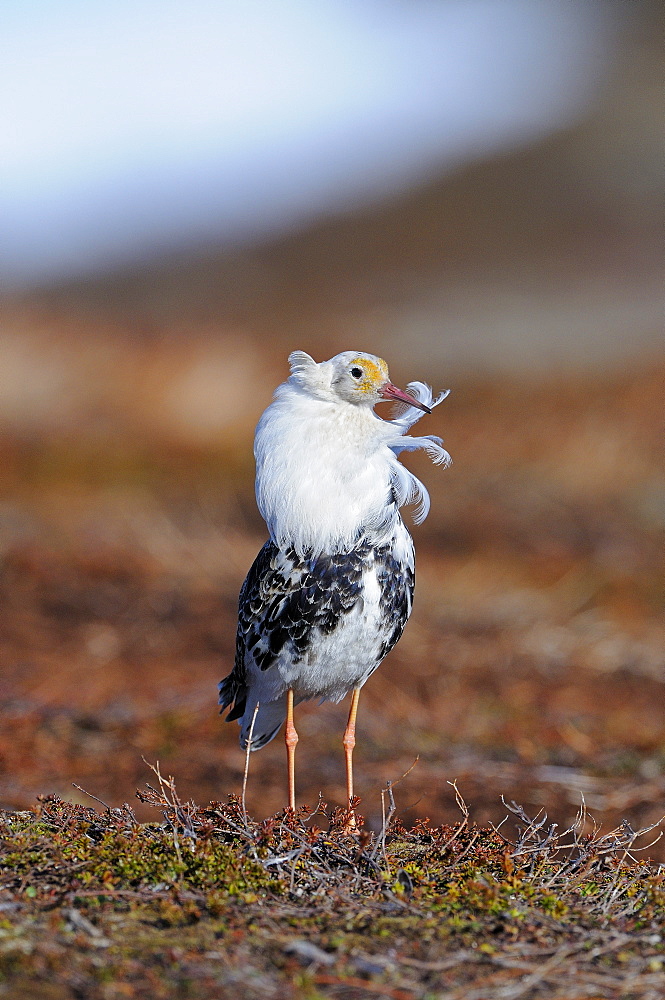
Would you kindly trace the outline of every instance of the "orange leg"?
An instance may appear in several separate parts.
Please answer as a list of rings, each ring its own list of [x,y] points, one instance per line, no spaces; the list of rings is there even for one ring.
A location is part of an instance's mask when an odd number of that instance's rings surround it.
[[[287,695],[287,713],[285,733],[285,741],[286,745],[289,788],[289,808],[295,812],[295,748],[298,742],[298,735],[294,725],[293,717],[294,713],[294,699],[293,690],[289,689]]]
[[[360,688],[355,688],[353,691],[347,726],[343,738],[343,745],[345,750],[346,764],[347,802],[351,808],[350,804],[354,795],[353,774],[353,764],[352,760],[353,752],[356,743],[355,736],[356,719],[360,694]],[[352,812],[349,826],[355,826],[355,819]]]

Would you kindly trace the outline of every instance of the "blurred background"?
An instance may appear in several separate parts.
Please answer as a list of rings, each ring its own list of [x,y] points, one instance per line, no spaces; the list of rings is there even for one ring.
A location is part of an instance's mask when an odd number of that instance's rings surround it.
[[[279,0],[273,3],[55,0],[4,4],[0,19],[0,543],[0,806],[22,807],[48,791],[81,798],[72,781],[115,806],[150,778],[141,756],[175,775],[182,796],[204,801],[240,791],[243,763],[236,730],[216,715],[216,684],[232,665],[238,589],[266,533],[253,498],[252,430],[297,347],[321,360],[354,348],[385,356],[397,385],[419,378],[453,391],[426,428],[444,438],[455,464],[443,472],[418,455],[405,459],[430,489],[433,512],[414,534],[419,562],[415,610],[406,634],[362,694],[356,755],[358,791],[370,823],[380,823],[381,788],[419,761],[395,792],[405,818],[456,819],[454,779],[479,822],[502,819],[501,794],[568,824],[583,799],[599,823],[649,824],[665,813],[665,652],[662,611],[663,468],[662,463],[662,17],[655,1],[570,0]],[[343,803],[343,705],[299,708],[299,801]],[[247,806],[261,817],[285,805],[283,746],[279,739],[252,757]]]

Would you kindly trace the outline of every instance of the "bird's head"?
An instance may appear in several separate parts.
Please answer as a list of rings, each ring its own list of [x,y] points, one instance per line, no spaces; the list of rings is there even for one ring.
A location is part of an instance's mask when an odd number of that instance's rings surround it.
[[[390,382],[387,364],[384,360],[371,354],[351,351],[342,352],[326,362],[316,363],[306,352],[296,351],[289,356],[292,378],[301,387],[319,398],[330,400],[342,400],[356,405],[372,407],[382,401],[394,401],[403,402],[429,413],[430,409],[413,397]]]

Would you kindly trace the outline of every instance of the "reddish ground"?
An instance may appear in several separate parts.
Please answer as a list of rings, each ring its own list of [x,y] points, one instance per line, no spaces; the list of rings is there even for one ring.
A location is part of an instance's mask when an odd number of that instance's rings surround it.
[[[356,755],[358,792],[370,824],[380,824],[380,789],[416,764],[396,791],[398,809],[408,819],[426,815],[438,822],[457,818],[452,781],[457,781],[477,822],[502,819],[501,795],[545,810],[561,825],[571,821],[583,796],[591,814],[605,826],[626,817],[636,828],[655,821],[665,812],[665,699],[658,502],[662,499],[658,443],[663,372],[649,365],[619,375],[508,383],[461,383],[430,421],[429,431],[442,434],[456,464],[445,472],[416,457],[412,464],[431,490],[433,511],[423,527],[414,529],[418,559],[416,609],[404,637],[362,694]],[[141,756],[176,776],[180,793],[202,802],[240,790],[243,765],[235,724],[227,725],[216,715],[216,683],[232,666],[237,591],[265,532],[254,507],[251,459],[252,411],[230,426],[226,437],[195,443],[154,431],[137,410],[121,433],[107,429],[103,405],[86,427],[6,431],[0,441],[3,482],[0,505],[0,805],[21,807],[48,791],[83,800],[73,781],[112,805],[129,800],[150,775]],[[320,792],[330,804],[343,802],[342,732],[347,709],[345,704],[299,708],[298,799],[314,804]],[[274,812],[285,803],[283,748],[280,739],[252,757],[247,806],[258,817]],[[283,369],[264,371],[253,404],[260,410]],[[157,360],[163,372],[175,363],[164,350]],[[154,405],[147,385],[144,414]]]

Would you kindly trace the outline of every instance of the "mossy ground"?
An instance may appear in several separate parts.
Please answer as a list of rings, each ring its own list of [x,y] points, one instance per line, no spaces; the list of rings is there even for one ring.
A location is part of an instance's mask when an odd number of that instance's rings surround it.
[[[518,835],[512,843],[494,828],[476,827],[460,798],[462,817],[458,825],[434,827],[423,821],[407,830],[390,809],[380,834],[348,828],[348,815],[339,808],[329,815],[324,804],[256,822],[247,816],[238,798],[202,807],[180,801],[172,780],[164,780],[157,769],[158,782],[139,797],[162,812],[161,822],[139,823],[130,807],[100,811],[48,796],[29,811],[0,813],[0,996],[49,1000],[132,998],[285,997],[312,1000],[316,997],[480,1000],[484,998],[661,997],[665,965],[665,876],[635,852],[649,840],[624,826],[607,833],[586,833],[588,818],[582,814],[573,828],[560,834],[542,816],[532,821],[514,803],[507,807],[517,821]]]

